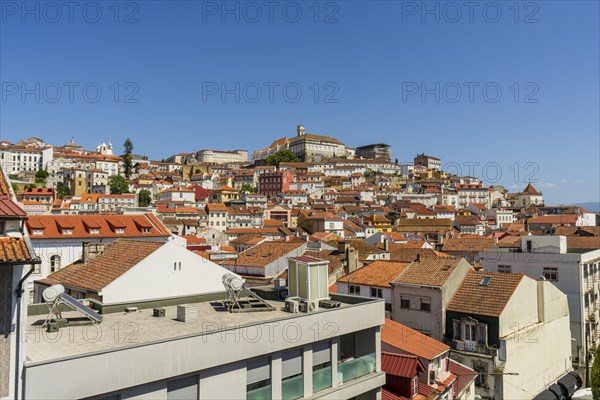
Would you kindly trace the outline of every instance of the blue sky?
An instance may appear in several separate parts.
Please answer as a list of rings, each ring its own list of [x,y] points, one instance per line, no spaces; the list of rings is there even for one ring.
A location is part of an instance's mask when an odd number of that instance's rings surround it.
[[[175,153],[205,148],[257,150],[279,137],[294,135],[297,123],[304,123],[307,132],[335,136],[352,147],[380,141],[391,145],[399,161],[410,161],[420,151],[440,157],[449,170],[470,173],[514,190],[523,188],[530,178],[552,204],[594,201],[600,199],[599,3],[595,1],[475,2],[471,10],[461,2],[349,1],[327,2],[207,2],[197,1],[77,2],[72,10],[62,3],[1,1],[0,6],[0,138],[13,141],[34,135],[54,144],[65,144],[71,136],[89,149],[110,139],[119,149],[126,136],[134,141],[135,151],[159,159]]]

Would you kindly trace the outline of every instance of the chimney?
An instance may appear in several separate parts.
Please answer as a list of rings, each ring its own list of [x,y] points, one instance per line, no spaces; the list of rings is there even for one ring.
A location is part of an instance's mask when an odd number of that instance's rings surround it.
[[[352,247],[348,247],[345,252],[346,264],[346,273],[350,273],[358,269],[359,267],[358,255],[358,251],[356,250]]]
[[[346,241],[339,241],[338,244],[338,251],[339,253],[343,253],[345,254],[349,247],[349,243]]]
[[[416,259],[415,257],[414,262],[420,262],[420,255],[418,252],[416,255]]]
[[[389,252],[389,238],[384,238],[383,242],[384,246],[384,250],[385,252]]]
[[[87,263],[103,253],[104,251],[104,243],[97,243],[91,244],[85,241],[81,243],[83,248],[82,255],[82,259],[83,263]]]

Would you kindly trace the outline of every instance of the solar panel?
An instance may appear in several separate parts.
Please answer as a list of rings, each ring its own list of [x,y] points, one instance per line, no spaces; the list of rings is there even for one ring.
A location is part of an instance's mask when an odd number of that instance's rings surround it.
[[[61,299],[70,306],[83,314],[87,317],[91,319],[96,322],[100,322],[103,320],[103,316],[76,300],[76,299],[65,293],[61,295]]]

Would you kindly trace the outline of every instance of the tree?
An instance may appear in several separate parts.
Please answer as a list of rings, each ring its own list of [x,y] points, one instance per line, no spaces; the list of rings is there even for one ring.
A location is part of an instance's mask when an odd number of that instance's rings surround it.
[[[593,399],[600,399],[600,346],[596,348],[595,356],[591,371],[590,381],[590,385],[592,389],[592,394]]]
[[[266,160],[267,165],[274,165],[278,167],[281,162],[300,162],[300,159],[296,155],[296,154],[291,151],[287,149],[277,151],[277,152],[268,156]]]
[[[123,159],[124,157],[124,162],[125,176],[128,180],[129,179],[132,171],[133,166],[132,163],[133,158],[132,153],[133,149],[133,145],[132,141],[128,138],[127,138],[124,143],[124,150],[125,148]]]
[[[118,194],[129,193],[127,180],[123,177],[119,175],[112,175],[109,179],[110,193],[113,194]]]
[[[146,207],[150,205],[151,201],[152,200],[150,191],[146,189],[142,189],[139,193],[138,198],[139,206],[142,207]]]
[[[241,192],[249,193],[253,193],[256,192],[256,188],[251,185],[248,183],[244,183],[241,188]]]
[[[45,170],[38,170],[35,174],[35,182],[37,183],[41,183],[45,184],[46,182],[46,180],[49,175],[49,173]]]

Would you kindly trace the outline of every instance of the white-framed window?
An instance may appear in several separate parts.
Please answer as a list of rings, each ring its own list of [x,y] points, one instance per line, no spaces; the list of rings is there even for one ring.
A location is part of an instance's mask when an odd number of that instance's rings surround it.
[[[54,255],[50,257],[50,272],[54,272],[60,269],[61,267],[61,256],[59,255]]]
[[[412,396],[414,397],[418,395],[418,377],[416,376],[414,377],[413,378],[411,384],[412,392]]]
[[[371,297],[383,298],[382,289],[380,288],[372,288],[374,287],[370,288]]]
[[[359,295],[360,293],[360,286],[356,285],[349,285],[348,289],[348,293],[350,294],[354,294]]]

